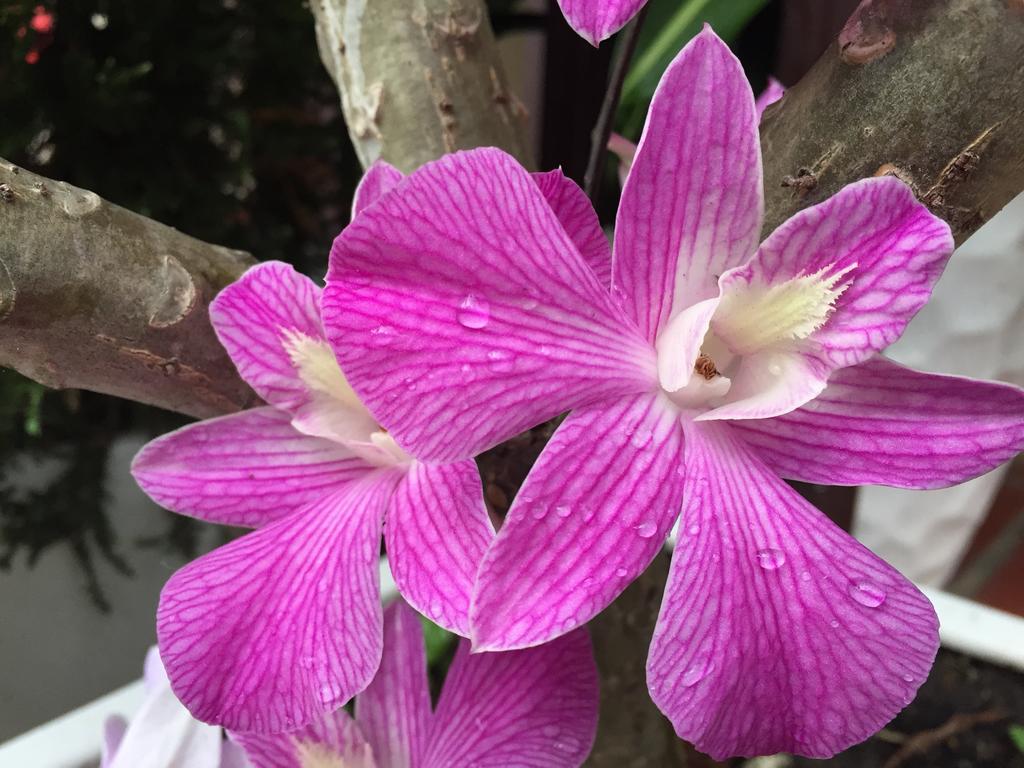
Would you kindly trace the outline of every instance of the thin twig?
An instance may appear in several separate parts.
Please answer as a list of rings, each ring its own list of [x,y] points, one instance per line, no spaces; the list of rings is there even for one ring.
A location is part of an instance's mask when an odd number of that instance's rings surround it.
[[[646,5],[629,24],[624,32],[620,53],[616,60],[597,121],[591,133],[591,148],[584,179],[584,189],[591,201],[595,201],[600,189],[607,152],[607,145],[627,72],[637,46],[641,29],[647,10]]]
[[[960,713],[953,716],[944,724],[937,728],[913,734],[907,738],[900,750],[893,754],[885,764],[883,768],[898,768],[913,756],[922,754],[954,737],[981,725],[1006,719],[1006,714],[996,710],[987,710],[977,713]]]

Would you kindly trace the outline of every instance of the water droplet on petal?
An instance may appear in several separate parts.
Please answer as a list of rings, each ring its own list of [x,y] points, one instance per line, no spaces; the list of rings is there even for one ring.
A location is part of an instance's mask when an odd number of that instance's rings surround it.
[[[655,535],[657,528],[656,524],[652,521],[646,521],[635,526],[636,532],[640,537],[645,539],[650,538]]]
[[[628,571],[624,568],[619,567],[621,568],[616,569],[616,575],[620,578],[626,577]]]
[[[567,505],[558,505],[555,509],[556,514],[561,518],[566,518],[571,514],[572,510],[571,506]]]
[[[556,725],[550,724],[542,727],[541,731],[544,736],[549,737],[554,737],[558,735],[561,729]]]
[[[758,564],[763,570],[775,570],[781,567],[786,561],[785,554],[781,550],[773,548],[768,548],[757,551],[756,556]]]
[[[829,622],[831,628],[838,628],[839,626],[839,621],[837,620],[833,620]]]
[[[904,681],[909,683],[914,681],[914,676],[908,673],[903,675],[903,679]]]
[[[714,665],[710,658],[696,660],[684,673],[681,679],[681,683],[685,687],[693,686],[713,671]]]
[[[811,575],[808,570],[807,572],[806,570],[800,574],[800,578],[804,581],[806,582],[811,580]]]
[[[465,327],[471,329],[483,329],[488,323],[490,318],[489,303],[484,298],[469,294],[460,302],[457,314],[458,322]]]
[[[582,508],[582,518],[584,522],[588,522],[594,517],[596,513],[596,509],[594,507],[586,506]]]
[[[540,520],[546,517],[548,510],[547,506],[543,504],[539,504],[531,509],[531,514],[534,519]],[[525,498],[523,501],[529,503]]]
[[[850,595],[855,601],[864,606],[871,608],[875,608],[883,604],[886,598],[886,593],[880,588],[874,584],[868,581],[859,581],[850,585],[848,591]]]
[[[692,536],[696,536],[701,530],[699,525],[693,523],[688,529],[688,533]]]

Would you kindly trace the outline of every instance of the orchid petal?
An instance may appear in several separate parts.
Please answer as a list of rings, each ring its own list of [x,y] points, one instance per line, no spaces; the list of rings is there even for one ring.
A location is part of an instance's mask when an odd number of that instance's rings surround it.
[[[386,609],[384,617],[384,651],[380,667],[374,679],[356,701],[356,720],[372,748],[377,763],[388,768],[417,768],[421,764],[429,733],[432,714],[423,631],[417,614],[398,599]]]
[[[399,170],[385,161],[378,159],[371,164],[364,174],[356,188],[353,200],[352,219],[363,210],[389,192],[401,182],[404,176]]]
[[[648,662],[648,683],[654,701],[673,723],[678,734],[714,758],[787,752],[817,758],[828,757],[876,732],[910,701],[928,673],[938,647],[937,618],[926,598],[904,577],[846,534],[779,480],[725,424],[699,424],[687,430],[687,492],[673,562]]]
[[[221,729],[195,721],[174,695],[170,687],[166,685],[147,696],[142,706],[125,731],[110,762],[108,768],[173,768],[178,765],[193,768],[220,768]]]
[[[162,591],[156,622],[161,654],[176,693],[197,718],[236,730],[265,733],[296,729],[343,704],[370,681],[379,663],[381,650],[381,616],[378,579],[379,540],[384,508],[396,481],[395,473],[381,470],[309,505],[306,509],[260,529],[206,555],[176,572]]]
[[[224,738],[221,744],[221,755],[219,768],[254,768],[248,759],[242,747],[236,742],[229,738]]]
[[[730,293],[756,291],[821,274],[819,284],[841,274],[833,310],[821,327],[810,335],[814,354],[833,369],[862,362],[898,339],[907,323],[926,302],[954,247],[949,226],[917,201],[909,188],[894,176],[861,180],[849,185],[824,202],[799,212],[770,235],[749,263],[721,277],[722,307],[727,306]],[[750,326],[764,319],[723,316],[721,308],[711,327],[732,349],[744,340],[730,338],[727,329]],[[739,315],[752,306],[750,301],[740,301],[732,314]]]
[[[611,248],[607,237],[602,229],[595,210],[583,190],[571,179],[565,176],[559,168],[549,172],[531,174],[539,188],[565,230],[602,285],[608,290],[611,282]]]
[[[651,105],[646,124],[623,191],[617,219],[613,261],[613,293],[621,298],[629,314],[636,319],[646,338],[654,342],[665,323],[679,310],[718,295],[717,279],[724,271],[746,262],[754,252],[759,239],[763,207],[760,150],[753,96],[738,60],[708,27],[685,46],[663,75]]]
[[[258,527],[291,514],[329,492],[363,476],[373,468],[340,445],[296,432],[287,413],[268,406],[192,424],[157,438],[143,447],[132,462],[132,473],[139,486],[160,505],[179,513],[227,525]]]
[[[495,534],[484,503],[480,477],[475,462],[467,459],[456,463],[440,465],[413,464],[403,478],[392,497],[386,517],[385,538],[391,569],[400,592],[407,601],[434,622],[460,635],[468,636],[470,599],[479,566]]]
[[[577,768],[589,753],[596,734],[599,696],[597,673],[589,638],[584,630],[579,630],[537,648],[505,653],[470,654],[468,641],[461,642],[451,665],[435,713],[432,737],[422,764],[423,768],[448,768],[452,766],[473,766],[477,768],[507,768],[533,766],[548,768]]]
[[[601,42],[620,30],[643,6],[647,0],[558,0],[559,6],[571,28],[585,40],[595,47]]]
[[[109,768],[114,757],[123,739],[128,727],[128,721],[123,717],[116,714],[107,718],[104,723],[103,738],[101,750],[100,768]]]
[[[241,745],[254,768],[309,768],[313,766],[332,766],[340,764],[346,768],[391,768],[385,763],[378,763],[374,758],[372,749],[358,726],[344,709],[339,709],[323,716],[301,729],[289,733],[265,734],[246,732],[232,732],[230,736]]]
[[[329,338],[354,389],[402,448],[422,460],[441,461],[467,458],[573,406],[649,388],[655,374],[653,352],[603,288],[576,249],[532,179],[513,158],[495,149],[480,149],[444,157],[417,170],[393,192],[363,212],[335,241],[322,307]]]
[[[209,311],[211,323],[242,378],[267,402],[288,411],[306,402],[310,391],[300,377],[286,349],[287,333],[300,334],[304,338],[323,339],[323,332],[319,317],[318,305],[320,290],[310,279],[300,274],[287,264],[272,261],[258,264],[247,271],[240,279],[223,289],[211,303]]]
[[[915,371],[880,357],[835,372],[823,393],[803,407],[779,417],[762,421],[737,422],[734,427],[776,473],[788,478],[817,483],[850,485],[875,484],[921,489],[939,488],[957,484],[989,471],[1024,448],[1024,391],[1011,385]]]
[[[784,96],[786,88],[776,78],[769,76],[765,89],[758,95],[755,101],[755,109],[758,122],[762,119],[765,109],[772,104],[780,100]]]
[[[683,438],[677,411],[659,395],[640,395],[607,405],[574,411],[555,432],[520,489],[504,523],[481,566],[471,612],[474,650],[509,650],[544,643],[588,621],[611,602],[655,557],[679,513],[683,484],[681,473]]]

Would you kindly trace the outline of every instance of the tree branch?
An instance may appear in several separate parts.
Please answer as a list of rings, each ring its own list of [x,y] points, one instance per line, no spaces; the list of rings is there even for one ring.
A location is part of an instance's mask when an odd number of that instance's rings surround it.
[[[319,49],[324,65],[339,89],[345,121],[363,167],[382,156],[405,173],[448,152],[480,146],[500,146],[528,166],[533,164],[525,131],[526,110],[508,89],[485,5],[479,0],[312,0]]]
[[[1024,81],[1019,70],[1024,57],[1024,6],[1017,0],[863,0],[835,42],[800,82],[789,90],[782,101],[768,109],[760,128],[765,169],[766,205],[765,234],[801,208],[822,201],[851,181],[888,172],[905,180],[934,213],[949,222],[959,245],[1024,188]]]
[[[207,320],[207,304],[221,287],[235,279],[253,260],[248,254],[205,243],[103,200],[94,193],[35,175],[0,159],[0,366],[10,367],[44,385],[56,388],[80,388],[111,394],[204,418],[240,409],[255,400],[255,396],[238,377]]]

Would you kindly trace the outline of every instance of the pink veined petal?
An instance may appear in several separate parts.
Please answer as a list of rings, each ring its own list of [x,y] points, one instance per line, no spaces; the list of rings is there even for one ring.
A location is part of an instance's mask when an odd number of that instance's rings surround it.
[[[613,253],[613,294],[621,298],[628,313],[635,318],[646,338],[652,342],[674,312],[718,295],[718,277],[728,269],[746,262],[755,251],[760,232],[763,208],[761,158],[753,95],[737,59],[708,26],[680,51],[663,76],[654,97],[619,207]]]
[[[1024,391],[1011,385],[915,371],[878,356],[860,364],[834,372],[823,394],[797,410],[769,420],[736,422],[733,426],[775,472],[788,478],[817,483],[853,485],[876,484],[922,489],[948,487],[985,473],[1024,449]]]
[[[421,768],[451,768],[458,765],[479,768],[577,768],[589,754],[596,733],[598,710],[598,678],[588,635],[581,629],[537,648],[501,653],[470,654],[468,642],[462,640],[449,670],[434,718],[433,733]]]
[[[123,716],[115,715],[107,718],[104,723],[103,738],[101,746],[101,753],[100,768],[109,768],[124,737],[128,726],[127,720]]]
[[[401,447],[420,459],[439,462],[467,458],[573,406],[650,388],[654,375],[653,351],[614,303],[575,248],[531,177],[514,159],[494,148],[453,154],[418,169],[395,190],[359,216],[334,242],[322,313],[333,347],[353,388]]]
[[[378,578],[379,540],[384,507],[397,479],[396,473],[381,470],[290,515],[213,551],[176,572],[163,589],[156,618],[160,651],[176,694],[197,718],[235,730],[265,733],[295,729],[340,706],[368,684],[379,664],[381,649],[381,615]]]
[[[272,407],[262,407],[189,425],[151,441],[141,449],[132,462],[132,474],[139,485],[154,501],[175,512],[222,524],[257,527],[289,515],[338,488],[367,474],[373,468],[337,443],[301,434],[291,424],[289,415]]]
[[[432,715],[423,632],[419,616],[399,599],[385,609],[384,622],[384,651],[380,667],[374,679],[356,701],[356,720],[372,749],[377,763],[388,768],[417,768],[422,765],[422,759],[429,735]]]
[[[469,610],[472,591],[479,566],[495,534],[484,503],[479,473],[474,460],[468,459],[449,464],[429,465],[418,462],[412,464],[391,498],[385,522],[385,540],[391,568],[400,593],[416,609],[441,626],[463,636],[469,636]]]
[[[548,172],[531,174],[568,235],[576,246],[580,254],[606,289],[611,286],[611,245],[601,226],[595,210],[583,190],[571,179],[565,176],[559,168]]]
[[[601,42],[620,30],[643,6],[647,0],[558,0],[559,5],[567,21],[574,31],[596,48]]]
[[[673,723],[679,735],[715,758],[788,752],[816,758],[827,757],[872,735],[909,702],[927,675],[938,647],[938,622],[930,603],[909,581],[828,520],[781,481],[724,424],[696,424],[687,429],[687,492],[672,567],[648,662],[648,682],[653,700]]]
[[[847,186],[822,203],[798,212],[768,237],[748,264],[727,274],[720,280],[723,295],[753,282],[771,285],[824,270],[825,277],[846,271],[841,282],[848,285],[836,301],[834,310],[823,326],[810,336],[814,354],[832,368],[847,367],[867,359],[898,339],[906,325],[928,299],[954,247],[949,226],[917,201],[906,184],[892,176],[860,180]]]
[[[557,430],[526,479],[480,569],[471,611],[471,626],[474,650],[509,650],[544,643],[588,621],[611,602],[653,560],[679,513],[683,486],[682,472],[683,436],[677,411],[659,395],[641,395],[606,405],[573,411]]]
[[[267,402],[285,410],[292,410],[307,402],[310,390],[300,378],[284,345],[287,331],[315,339],[324,339],[318,311],[320,288],[285,262],[262,262],[249,269],[239,280],[223,289],[211,303],[209,311],[211,321],[217,334],[243,379]]]
[[[757,120],[760,121],[766,108],[779,100],[784,96],[786,88],[776,78],[769,76],[765,89],[758,95],[755,101],[755,107]]]
[[[352,218],[398,185],[405,176],[398,169],[385,161],[378,159],[367,169],[356,188],[353,200]]]
[[[290,733],[262,734],[247,732],[233,732],[229,735],[241,745],[253,768],[310,768],[311,758],[320,758],[320,762],[311,764],[330,766],[340,763],[345,768],[391,768],[387,763],[379,763],[375,760],[370,746],[359,727],[344,709],[338,709],[320,717],[309,725]]]

